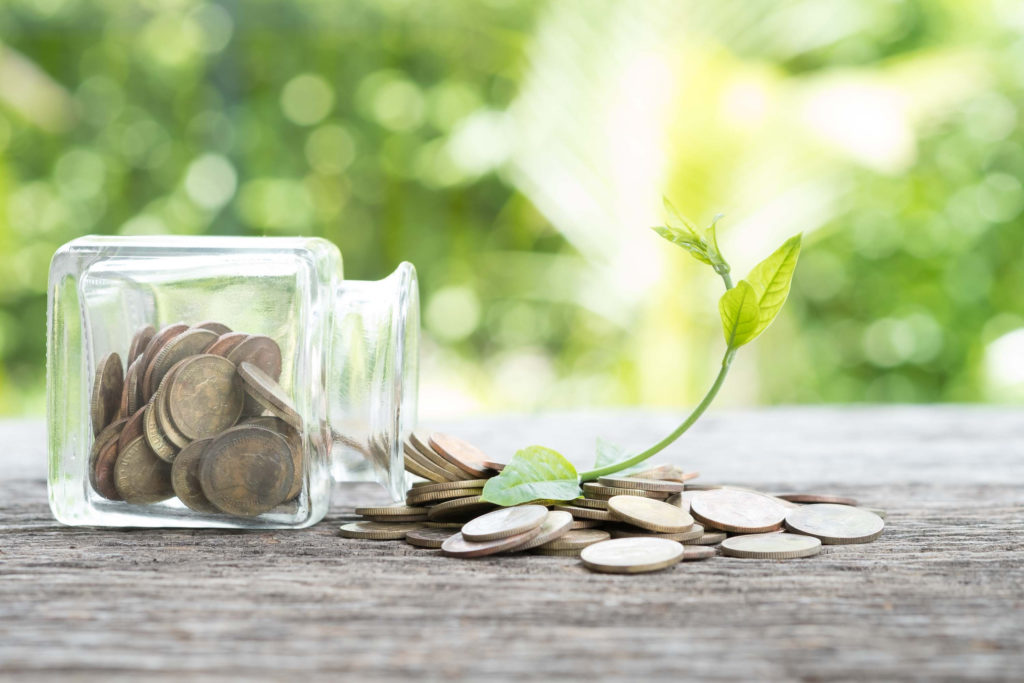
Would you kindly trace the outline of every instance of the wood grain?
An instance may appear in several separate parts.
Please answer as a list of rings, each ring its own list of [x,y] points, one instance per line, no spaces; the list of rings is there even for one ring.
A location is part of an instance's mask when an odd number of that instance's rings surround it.
[[[245,532],[67,528],[53,522],[46,504],[43,426],[33,421],[0,425],[0,579],[0,677],[4,680],[160,680],[241,678],[267,680],[590,680],[598,678],[638,681],[687,678],[711,680],[1020,680],[1024,667],[1024,431],[1018,410],[947,408],[788,409],[714,414],[661,460],[703,470],[703,480],[851,495],[889,512],[887,530],[875,544],[827,547],[814,559],[773,562],[719,557],[640,577],[591,574],[574,559],[532,556],[455,560],[401,543],[343,540],[334,533],[356,504],[382,500],[382,490],[371,484],[351,484],[338,491],[329,520],[305,531]],[[440,425],[500,458],[506,438],[519,447],[524,439],[563,448],[583,463],[596,433],[636,446],[653,440],[672,427],[673,415],[646,413],[595,413],[485,419]]]

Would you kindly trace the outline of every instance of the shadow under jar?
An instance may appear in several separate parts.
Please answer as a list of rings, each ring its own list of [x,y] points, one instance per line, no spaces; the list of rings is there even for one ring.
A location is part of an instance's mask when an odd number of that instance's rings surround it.
[[[47,365],[49,500],[54,516],[64,524],[145,527],[298,528],[315,524],[327,513],[333,481],[378,480],[397,501],[406,487],[401,443],[415,425],[418,369],[419,307],[415,269],[406,262],[380,282],[344,281],[341,254],[330,241],[314,238],[178,237],[89,237],[67,243],[54,255],[49,274]]]

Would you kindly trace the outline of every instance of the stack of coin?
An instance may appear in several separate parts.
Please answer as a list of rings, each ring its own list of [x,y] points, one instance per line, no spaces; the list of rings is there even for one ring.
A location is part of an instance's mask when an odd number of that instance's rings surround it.
[[[302,488],[304,465],[301,418],[279,383],[282,359],[280,347],[269,337],[236,332],[221,323],[209,321],[191,325],[176,322],[157,331],[152,325],[141,328],[129,343],[124,370],[119,353],[111,353],[99,361],[92,391],[90,416],[95,438],[89,460],[89,478],[93,489],[103,498],[135,504],[159,503],[175,497],[194,512],[248,517],[263,514],[297,498]]]
[[[439,432],[427,433],[419,431],[413,431],[403,444],[405,470],[432,483],[449,483],[486,480],[499,472],[503,464],[490,459],[477,447],[457,437]]]
[[[778,496],[743,487],[689,484],[696,475],[673,466],[663,465],[629,475],[600,478],[597,483],[583,485],[584,497],[562,503],[501,508],[480,499],[486,478],[413,484],[404,505],[356,509],[367,521],[344,525],[340,533],[344,537],[380,540],[403,540],[417,547],[439,549],[447,556],[469,558],[529,551],[537,555],[579,557],[589,570],[608,573],[640,573],[666,569],[681,561],[708,559],[718,554],[714,545],[727,557],[779,560],[807,557],[819,553],[822,544],[861,543],[876,539],[885,525],[877,511],[835,503],[856,501],[822,494],[786,494]],[[443,435],[434,435],[421,443],[445,442]]]

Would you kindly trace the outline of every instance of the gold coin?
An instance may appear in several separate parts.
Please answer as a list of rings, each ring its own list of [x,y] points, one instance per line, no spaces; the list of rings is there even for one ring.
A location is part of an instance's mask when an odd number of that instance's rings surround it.
[[[244,361],[257,367],[274,381],[279,383],[282,369],[282,354],[279,345],[271,338],[261,335],[251,335],[228,352],[226,358],[239,367]],[[257,415],[263,412],[263,406],[251,396],[247,396],[243,413],[247,415]]]
[[[481,450],[463,440],[456,437],[434,431],[429,438],[429,444],[437,454],[469,475],[477,477],[491,475],[494,471],[483,464],[488,458]]]
[[[482,475],[476,474],[470,474],[453,464],[429,445],[429,438],[414,431],[409,435],[408,442],[412,447],[413,457],[420,455],[417,459],[421,464],[429,462],[436,469],[440,469],[447,473],[449,480],[462,480],[476,478]]]
[[[794,503],[807,504],[824,503],[857,506],[857,501],[852,498],[826,494],[794,493],[784,493],[780,494],[774,494],[775,497]]]
[[[658,501],[636,496],[616,496],[609,500],[609,513],[614,518],[648,530],[664,533],[679,533],[691,530],[694,523],[693,517],[676,506],[671,505],[663,501]]]
[[[144,380],[151,392],[155,393],[167,373],[179,362],[185,359],[202,353],[217,339],[217,335],[209,330],[197,329],[188,329],[167,342],[154,358],[151,366],[147,371]]]
[[[208,347],[204,353],[226,357],[231,351],[245,340],[249,335],[243,332],[230,332],[222,335],[209,347]]]
[[[273,416],[260,416],[258,417],[251,417],[246,420],[245,424],[267,428],[283,436],[288,443],[292,453],[294,476],[292,487],[286,498],[286,502],[293,499],[300,493],[305,477],[305,460],[301,434],[281,419]]]
[[[680,482],[686,482],[699,476],[699,472],[686,472],[681,468],[675,465],[664,464],[643,470],[631,473],[625,476],[633,478],[653,480],[660,480]]]
[[[138,411],[126,420],[118,438],[118,445],[119,451],[123,451],[129,442],[139,437],[144,435],[143,423],[146,406],[142,406]]]
[[[404,538],[407,543],[415,546],[434,549],[440,549],[446,540],[459,531],[453,529],[431,528],[414,529],[407,532]]]
[[[93,434],[97,435],[119,415],[123,385],[123,370],[120,357],[117,353],[110,353],[102,358],[98,363],[91,394],[90,411]]]
[[[458,481],[465,478],[464,473],[453,473],[438,465],[430,459],[422,455],[409,441],[404,441],[403,446],[403,454],[407,469],[417,475],[438,483]]]
[[[610,513],[606,510],[595,509],[583,507],[579,507],[574,505],[555,505],[552,509],[568,512],[576,519],[585,519],[601,521],[608,521],[613,519]]]
[[[723,555],[740,558],[763,559],[789,559],[806,557],[818,554],[822,544],[820,540],[812,536],[786,533],[769,533],[767,534],[752,534],[735,536],[724,540],[721,545]]]
[[[416,494],[440,491],[447,491],[468,488],[481,488],[487,483],[488,479],[473,479],[469,480],[462,480],[450,482],[430,483],[418,483],[413,485],[413,490]]]
[[[302,420],[293,404],[277,381],[273,379],[259,368],[247,362],[243,362],[238,365],[237,371],[244,383],[245,389],[249,396],[266,409],[296,429],[303,429]]]
[[[786,508],[767,496],[760,493],[724,488],[702,492],[691,499],[690,514],[705,526],[710,526],[717,529],[739,533],[759,533],[771,531],[780,528],[786,516]]]
[[[657,571],[675,565],[683,559],[685,549],[678,542],[665,539],[645,537],[613,539],[590,545],[581,551],[581,559],[587,568],[597,572],[629,574]]]
[[[702,560],[709,559],[716,556],[717,552],[714,548],[701,545],[684,545],[684,551],[682,560],[685,561]]]
[[[682,541],[688,545],[717,545],[726,539],[727,535],[725,532],[704,530],[706,531],[698,538],[692,540]]]
[[[403,453],[403,464],[406,471],[412,474],[434,482],[443,481],[447,480],[435,472],[424,468],[414,460],[412,460],[408,454]]]
[[[633,490],[637,489],[645,491],[673,493],[683,492],[685,486],[679,482],[631,477],[605,476],[598,479],[600,485],[611,488],[616,488]]]
[[[385,506],[358,507],[354,510],[356,514],[361,515],[392,516],[425,515],[428,508],[411,506],[399,504]]]
[[[118,454],[114,469],[114,481],[117,492],[124,501],[133,504],[148,504],[160,502],[172,497],[174,493],[171,481],[171,465],[156,456],[145,438],[139,437],[129,443],[124,451]]]
[[[339,535],[346,538],[373,540],[403,540],[407,533],[421,528],[421,524],[414,522],[391,523],[369,522],[364,521],[342,525],[339,530]]]
[[[141,357],[150,342],[156,333],[155,328],[151,325],[146,325],[138,330],[133,337],[129,349],[126,362],[129,366]]]
[[[213,321],[203,321],[192,326],[193,329],[204,329],[216,333],[219,337],[232,332],[231,328],[219,322]]]
[[[484,501],[481,496],[475,495],[446,501],[433,506],[428,510],[428,519],[432,521],[452,521],[469,519],[496,507],[494,504]]]
[[[121,500],[114,483],[114,468],[118,454],[118,439],[127,421],[123,419],[114,422],[103,430],[97,437],[90,455],[89,474],[91,486],[98,494],[107,499],[116,501]]]
[[[523,545],[512,548],[509,552],[520,552],[532,549],[556,540],[570,531],[573,520],[569,513],[561,511],[549,511],[540,526],[540,530],[537,535],[527,541]]]
[[[577,498],[570,501],[569,502],[572,506],[583,507],[600,510],[608,510],[608,504],[607,500],[600,500],[588,498]]]
[[[578,519],[574,519],[570,526],[570,530],[582,529],[597,528],[603,527],[604,523],[598,520]]]
[[[126,418],[133,414],[138,408],[140,401],[138,397],[138,386],[139,382],[138,375],[140,362],[137,360],[130,364],[124,376],[122,386],[122,391],[118,416],[121,418]]]
[[[824,544],[853,544],[873,541],[881,535],[885,524],[881,518],[867,510],[847,505],[827,504],[810,504],[791,511],[786,516],[785,521],[787,528],[798,533],[816,537]]]
[[[155,334],[147,345],[142,355],[143,360],[140,369],[141,376],[142,402],[148,401],[157,388],[151,385],[152,379],[152,366],[156,356],[171,339],[188,330],[188,326],[183,323],[173,323],[162,328]]]
[[[513,549],[525,544],[541,533],[541,527],[537,526],[519,534],[483,541],[469,541],[460,533],[452,534],[442,545],[442,551],[445,555],[464,558],[471,558],[491,555]]]
[[[465,541],[475,542],[490,541],[521,534],[541,526],[548,514],[548,509],[540,505],[520,505],[522,506],[500,508],[475,518],[465,524],[462,528],[462,534]]]
[[[207,446],[200,469],[201,488],[210,501],[223,512],[239,516],[255,516],[268,511],[284,501],[292,485],[294,474],[291,451],[284,437],[265,428],[252,426],[238,426],[225,431]]]
[[[608,487],[592,482],[586,482],[581,485],[586,497],[590,498],[607,500],[617,495],[633,495],[662,500],[671,495],[667,492],[646,491],[635,489],[629,489],[617,487]]]
[[[431,521],[429,519],[422,524],[426,528],[451,529],[460,530],[462,526],[463,522],[443,522]]]
[[[181,433],[171,418],[167,397],[169,387],[172,383],[177,372],[183,363],[187,363],[189,359],[185,359],[172,367],[150,401],[155,413],[155,419],[162,436],[179,450],[189,444],[193,440]]]
[[[410,505],[420,505],[424,503],[443,501],[464,498],[470,496],[479,496],[484,489],[475,487],[443,491],[429,492],[424,493],[412,492],[406,497],[406,503]]]
[[[584,529],[580,530],[571,530],[560,537],[539,547],[548,550],[555,550],[578,549],[609,539],[610,535],[607,531],[596,529]]]
[[[194,441],[179,452],[172,463],[171,472],[172,487],[177,498],[187,507],[197,512],[206,513],[220,513],[219,509],[211,503],[202,490],[199,473],[203,455],[207,446],[213,441],[209,438]]]
[[[394,522],[423,522],[427,521],[427,517],[426,513],[421,515],[406,515],[402,516],[380,515],[364,515],[363,520],[367,521],[387,523]]]
[[[692,529],[684,532],[672,533],[664,533],[654,532],[644,529],[625,525],[617,527],[607,529],[613,538],[639,537],[644,536],[663,538],[680,542],[682,543],[699,539],[705,532],[704,528],[698,524],[694,524]]]
[[[168,463],[172,462],[179,449],[171,442],[167,438],[162,432],[157,422],[156,415],[157,411],[153,403],[150,403],[144,413],[143,420],[143,425],[145,438],[149,446],[158,457]]]
[[[167,389],[167,404],[171,419],[180,432],[190,439],[197,439],[215,436],[235,423],[241,413],[244,396],[233,365],[230,361],[221,357],[207,354],[193,356],[182,362]]]

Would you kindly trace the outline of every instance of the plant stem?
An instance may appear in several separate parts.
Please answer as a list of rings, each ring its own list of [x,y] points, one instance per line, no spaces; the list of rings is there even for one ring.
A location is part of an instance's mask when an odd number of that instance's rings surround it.
[[[653,446],[642,452],[625,460],[600,468],[583,472],[579,474],[581,482],[589,481],[627,469],[644,461],[662,450],[674,442],[698,420],[711,404],[719,391],[729,371],[737,349],[729,347],[725,352],[719,372],[705,396],[686,419],[671,433]],[[728,264],[723,261],[721,265],[715,266],[715,271],[720,275],[727,290],[732,289],[733,285]]]
[[[671,433],[652,447],[638,454],[620,462],[600,468],[579,473],[581,482],[596,480],[599,477],[609,475],[638,464],[656,454],[671,444],[690,428],[697,421],[710,405],[719,391],[727,375],[737,349],[729,348],[723,358],[721,368],[714,382],[704,397],[687,418]]]

